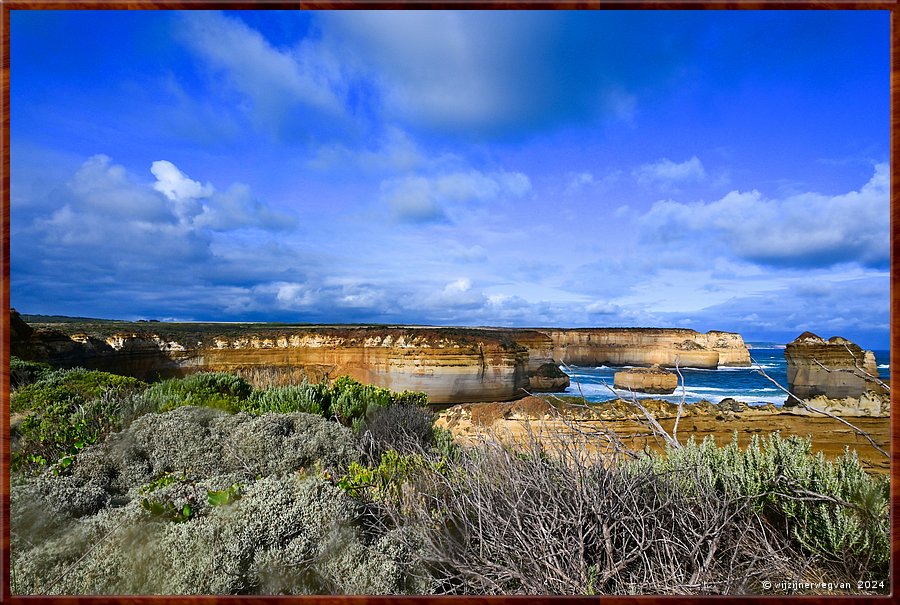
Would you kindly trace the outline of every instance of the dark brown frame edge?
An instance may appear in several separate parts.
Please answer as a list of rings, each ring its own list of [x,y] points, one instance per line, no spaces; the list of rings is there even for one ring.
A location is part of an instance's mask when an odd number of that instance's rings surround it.
[[[608,9],[716,10],[739,9],[789,10],[800,9],[837,10],[890,10],[890,253],[890,327],[892,408],[896,409],[899,378],[892,361],[900,350],[900,321],[894,320],[900,307],[900,280],[895,263],[900,263],[900,189],[896,156],[900,146],[900,0],[678,0],[564,0],[557,2],[542,0],[318,0],[307,1],[255,0],[0,0],[0,120],[2,163],[0,167],[0,236],[0,373],[0,539],[0,603],[79,605],[83,604],[110,605],[147,605],[161,603],[192,605],[210,605],[242,603],[246,601],[264,605],[279,605],[293,600],[331,605],[357,604],[402,605],[413,603],[478,603],[484,605],[517,604],[582,604],[602,602],[613,605],[637,602],[648,604],[681,602],[696,605],[713,600],[766,604],[786,600],[804,605],[843,603],[881,604],[892,602],[900,569],[900,509],[897,471],[900,465],[900,428],[893,415],[891,419],[891,567],[892,593],[887,596],[836,597],[820,596],[776,597],[756,596],[714,597],[641,596],[631,597],[522,597],[344,596],[285,597],[277,596],[61,596],[47,597],[10,595],[10,562],[9,498],[10,494],[9,370],[10,238],[9,232],[10,176],[10,56],[10,10],[34,10],[115,9],[119,10],[186,9],[413,9]]]

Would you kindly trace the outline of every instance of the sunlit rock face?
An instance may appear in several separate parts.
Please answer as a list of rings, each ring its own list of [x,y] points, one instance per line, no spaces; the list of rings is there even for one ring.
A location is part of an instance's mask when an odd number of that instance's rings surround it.
[[[749,352],[739,334],[715,331],[701,333],[687,329],[649,328],[584,328],[580,329],[555,329],[543,330],[553,341],[553,358],[560,362],[573,365],[646,366],[659,365],[665,367],[690,367],[714,369],[720,366],[745,366],[750,364]]]
[[[878,370],[873,352],[864,350],[850,341],[838,336],[826,340],[810,332],[804,332],[785,347],[788,387],[791,393],[802,399],[821,397],[837,400],[848,398],[860,399],[867,391],[878,395],[886,392],[878,381]]]
[[[226,371],[240,375],[258,387],[297,383],[304,379],[315,381],[346,374],[360,381],[397,391],[410,390],[427,392],[430,403],[443,404],[490,400],[509,400],[524,396],[528,388],[529,351],[501,331],[448,328],[371,327],[281,327],[268,325],[182,324],[137,324],[117,322],[109,325],[71,326],[60,324],[61,330],[36,330],[14,347],[14,354],[64,367],[78,366],[133,376],[146,380],[179,376],[201,371]]]
[[[881,383],[874,354],[843,338],[836,336],[826,340],[810,332],[805,332],[786,346],[787,375],[789,391],[812,407],[840,416],[890,416],[890,396]],[[815,413],[804,409],[791,397],[785,401],[785,410],[790,408],[793,413]]]
[[[614,374],[614,388],[625,389],[640,393],[659,394],[672,394],[678,386],[678,379],[676,374],[665,370],[658,366],[653,366],[649,368],[636,368],[619,371]]]
[[[240,375],[258,387],[297,383],[305,379],[314,382],[346,374],[360,381],[398,391],[407,390],[425,391],[433,404],[512,400],[532,392],[560,392],[569,387],[569,378],[560,368],[560,363],[579,365],[654,365],[715,368],[724,363],[740,363],[749,357],[739,335],[720,332],[701,334],[689,329],[530,329],[385,326],[315,326],[276,324],[189,324],[181,323],[88,321],[28,325],[14,314],[11,346],[12,354],[65,367],[82,366],[150,380],[180,376],[201,371],[226,371]]]

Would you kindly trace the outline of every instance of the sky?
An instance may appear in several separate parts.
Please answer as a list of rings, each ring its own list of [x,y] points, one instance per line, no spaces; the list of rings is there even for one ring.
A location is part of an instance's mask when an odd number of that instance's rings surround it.
[[[589,327],[679,327],[740,332],[747,341],[788,342],[807,329],[827,338],[839,334],[870,348],[889,347],[889,11],[620,11],[552,12],[37,11],[11,10],[10,169],[11,305],[23,313],[161,320]]]

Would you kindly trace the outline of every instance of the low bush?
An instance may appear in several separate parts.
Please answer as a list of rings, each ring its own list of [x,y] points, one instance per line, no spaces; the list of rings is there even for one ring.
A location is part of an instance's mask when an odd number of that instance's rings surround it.
[[[332,407],[332,414],[336,420],[345,426],[353,427],[357,430],[361,429],[366,418],[374,415],[377,410],[393,404],[423,407],[427,405],[427,397],[426,393],[405,391],[400,393],[395,393],[387,389],[371,385],[363,384],[347,376],[340,376],[333,381],[330,387]]]
[[[749,504],[739,498],[726,498],[711,488],[684,490],[684,479],[656,473],[650,464],[637,468],[608,463],[575,447],[547,453],[533,437],[530,443],[512,449],[491,440],[461,451],[457,459],[445,461],[445,466],[425,465],[405,479],[409,495],[388,509],[395,525],[413,530],[408,535],[417,538],[422,562],[438,592],[457,594],[529,594],[744,593],[758,590],[761,580],[776,577],[794,577],[805,564],[776,531],[762,522]],[[359,473],[356,482],[381,479]]]
[[[233,413],[242,409],[243,403],[251,394],[253,390],[252,386],[242,378],[226,372],[203,372],[176,379],[170,379],[151,385],[144,393],[143,397],[154,407],[161,412],[169,411],[185,405],[218,409]]]
[[[12,412],[40,411],[47,407],[67,400],[74,406],[86,403],[100,396],[107,391],[117,389],[121,392],[135,392],[145,388],[146,384],[133,378],[99,371],[92,371],[80,368],[57,370],[49,373],[43,378],[34,383],[18,389],[11,395],[10,406]]]
[[[825,460],[822,454],[812,455],[810,439],[793,436],[786,438],[774,433],[763,439],[754,436],[746,448],[740,449],[735,438],[730,444],[719,447],[710,436],[698,445],[691,439],[684,447],[654,458],[656,473],[679,473],[686,468],[696,469],[704,485],[708,485],[727,498],[746,498],[771,523],[779,527],[805,552],[851,576],[869,573],[886,575],[890,552],[889,481],[887,477],[873,477],[864,471],[856,454],[846,449],[843,456],[831,462]]]
[[[349,465],[347,472],[337,482],[337,486],[355,498],[359,498],[369,501],[399,501],[403,484],[419,471],[423,470],[428,462],[420,455],[402,455],[394,450],[387,450],[381,457],[379,463],[373,467],[354,462]]]
[[[402,454],[414,454],[429,450],[435,446],[434,415],[429,409],[407,404],[392,403],[385,407],[375,409],[366,421],[360,434],[360,441],[370,463],[377,463],[384,453],[390,450],[395,450]]]
[[[134,379],[105,373],[78,369],[55,371],[44,379],[16,391],[13,396],[18,410],[30,412],[13,430],[14,446],[11,450],[10,467],[12,471],[24,470],[33,473],[46,465],[56,465],[57,472],[68,467],[83,448],[101,440],[110,433],[125,427],[135,413],[133,402],[145,384]]]
[[[314,594],[318,593],[393,594],[428,591],[428,584],[416,580],[424,575],[414,568],[416,558],[396,531],[361,523],[363,504],[307,468],[325,464],[344,469],[355,460],[356,448],[351,430],[310,414],[265,414],[259,417],[184,406],[164,414],[147,414],[102,443],[85,449],[66,476],[47,473],[13,486],[11,500],[12,552],[15,594]],[[82,502],[76,516],[65,502]]]
[[[28,385],[45,378],[53,372],[53,368],[49,364],[31,361],[27,361],[15,356],[10,356],[10,385],[13,390]]]
[[[326,417],[330,415],[331,407],[330,391],[325,383],[312,384],[305,381],[299,385],[269,387],[264,390],[255,390],[243,404],[242,410],[249,413],[258,414],[273,412],[281,413],[304,412]]]

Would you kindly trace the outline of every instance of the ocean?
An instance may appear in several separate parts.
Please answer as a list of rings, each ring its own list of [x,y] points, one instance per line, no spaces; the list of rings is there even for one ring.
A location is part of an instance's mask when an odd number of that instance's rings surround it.
[[[684,378],[686,404],[705,400],[716,403],[728,397],[752,405],[762,405],[770,403],[780,406],[788,396],[755,370],[758,366],[769,376],[787,389],[786,364],[783,347],[774,348],[752,348],[750,352],[752,359],[759,365],[750,367],[730,367],[711,370],[688,368],[680,369]],[[614,374],[617,368],[608,367],[560,366],[571,377],[571,384],[564,395],[584,396],[587,401],[598,402],[618,397],[631,398],[629,390],[612,390]],[[880,378],[887,383],[889,378],[889,350],[874,351]],[[681,384],[673,395],[648,395],[638,394],[638,398],[651,398],[679,402],[682,396]]]

